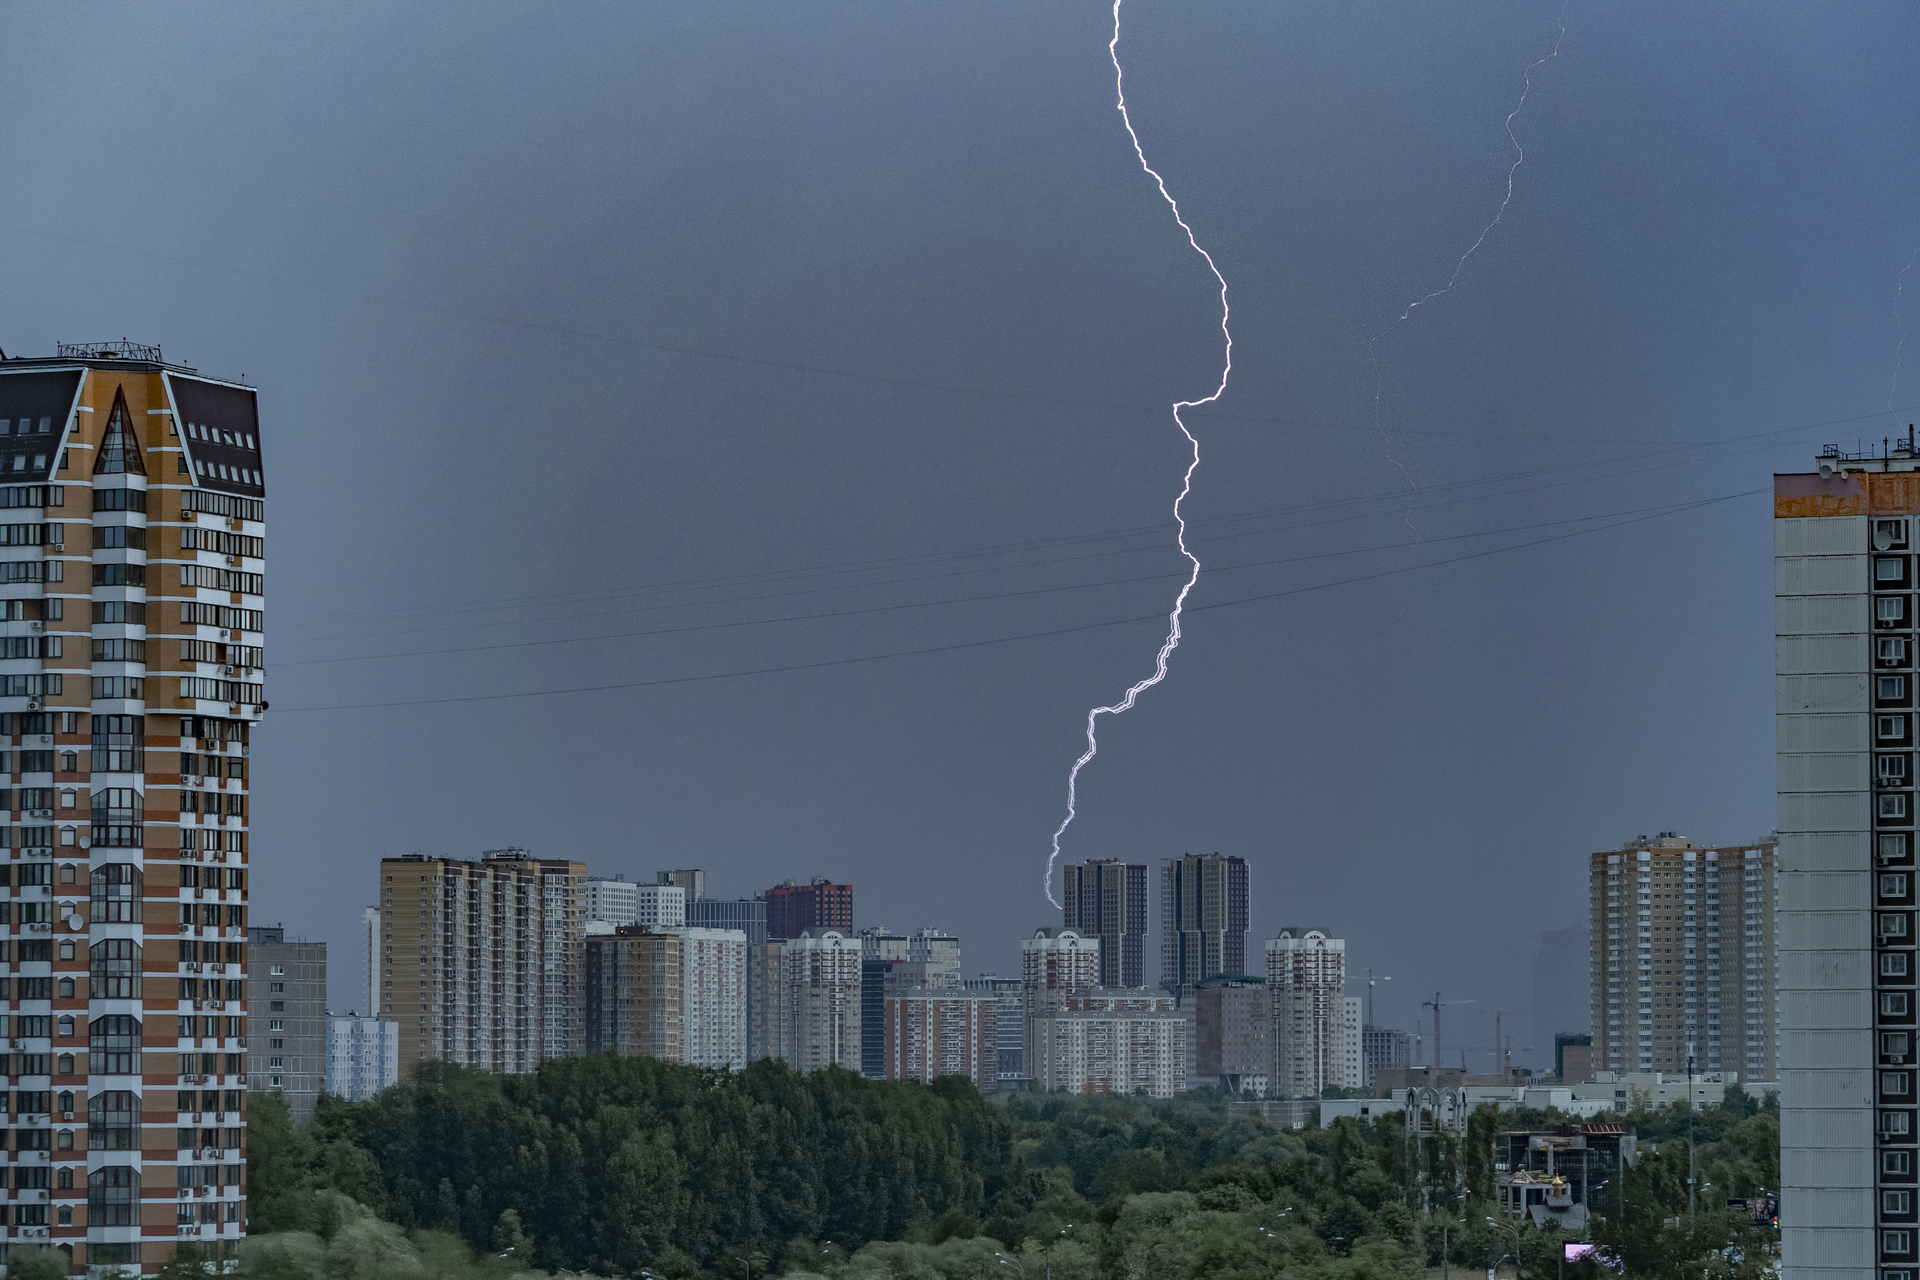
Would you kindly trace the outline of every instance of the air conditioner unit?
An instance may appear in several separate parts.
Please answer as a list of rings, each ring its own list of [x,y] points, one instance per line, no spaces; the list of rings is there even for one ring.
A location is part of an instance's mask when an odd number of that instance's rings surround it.
[[[32,711],[40,710],[41,705],[41,700],[37,697],[29,697],[27,704],[27,710]]]
[[[49,1191],[45,1190],[39,1190],[36,1198],[42,1201],[46,1201],[50,1199]]]
[[[239,566],[242,562],[242,558],[237,555],[229,555],[227,558],[227,564],[230,566]]]
[[[220,632],[220,639],[229,639],[231,635],[231,631],[227,629],[222,629]]]
[[[232,675],[236,671],[233,664],[222,665],[221,673],[225,675]]]
[[[196,999],[192,1002],[193,1007],[196,1011],[204,1009],[204,1001]]]
[[[63,1121],[71,1122],[74,1118],[74,1112],[70,1111],[66,1111],[62,1113]]]
[[[50,544],[51,551],[59,552],[64,552],[66,548],[64,542],[58,542]]]
[[[197,513],[191,509],[183,509],[180,514],[180,519],[184,522],[195,522]]]
[[[39,621],[31,621],[29,624],[29,631],[40,631],[42,628],[42,623]]]

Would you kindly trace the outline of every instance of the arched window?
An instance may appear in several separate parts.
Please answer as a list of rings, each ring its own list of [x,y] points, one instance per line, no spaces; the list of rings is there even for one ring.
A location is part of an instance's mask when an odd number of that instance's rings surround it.
[[[143,872],[135,864],[108,864],[94,869],[91,874],[92,923],[141,922],[141,902],[143,887]]]
[[[88,1177],[88,1226],[134,1226],[140,1186],[139,1171],[129,1166],[110,1166],[91,1172]],[[97,1253],[99,1246],[90,1246],[90,1253]]]
[[[116,1074],[139,1074],[141,1070],[141,1025],[135,1018],[129,1015],[105,1015],[90,1017],[90,1068],[93,1073]]]
[[[110,939],[93,945],[90,949],[90,995],[94,998],[141,998],[141,947],[129,939]]]
[[[131,1091],[107,1091],[89,1097],[88,1132],[89,1150],[138,1150],[139,1097]]]
[[[58,1189],[71,1189],[73,1185],[73,1167],[69,1165],[59,1167],[56,1176],[56,1185]]]
[[[71,1037],[75,1032],[75,1018],[71,1015],[62,1015],[58,1020],[58,1034],[62,1037]]]
[[[66,1052],[58,1056],[58,1072],[63,1075],[70,1075],[74,1073],[75,1062],[74,1055]]]
[[[57,1150],[72,1150],[74,1135],[72,1129],[62,1129],[57,1132],[55,1145]]]
[[[74,1111],[75,1095],[71,1090],[64,1090],[58,1095],[59,1101],[59,1109],[64,1113],[69,1115]]]

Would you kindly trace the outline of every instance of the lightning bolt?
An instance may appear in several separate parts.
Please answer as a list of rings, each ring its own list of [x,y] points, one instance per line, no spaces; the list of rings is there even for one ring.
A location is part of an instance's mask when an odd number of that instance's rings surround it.
[[[1401,472],[1410,490],[1417,488],[1409,470],[1394,454],[1392,438],[1384,424],[1382,404],[1384,377],[1380,364],[1378,347],[1383,339],[1407,322],[1418,308],[1450,292],[1460,278],[1468,261],[1483,245],[1502,219],[1514,196],[1517,172],[1525,160],[1524,150],[1514,132],[1513,122],[1524,108],[1531,92],[1535,71],[1558,57],[1566,32],[1566,16],[1572,0],[1564,0],[1556,24],[1557,32],[1550,51],[1526,67],[1523,73],[1523,90],[1515,106],[1505,119],[1504,126],[1516,155],[1507,175],[1504,196],[1493,217],[1458,260],[1452,273],[1444,285],[1413,300],[1394,321],[1369,341],[1369,354],[1376,371],[1375,416],[1387,460]],[[1407,526],[1419,537],[1409,512],[1406,518]]]
[[[1054,834],[1042,884],[1049,901],[1057,908],[1061,905],[1051,891],[1051,874],[1060,855],[1062,837],[1076,816],[1077,778],[1098,752],[1097,721],[1101,715],[1118,715],[1132,708],[1141,693],[1166,679],[1170,655],[1178,646],[1182,635],[1181,618],[1185,602],[1200,573],[1201,564],[1185,543],[1186,523],[1181,508],[1191,489],[1191,479],[1200,462],[1199,442],[1181,416],[1183,410],[1215,402],[1224,394],[1233,364],[1227,284],[1214,259],[1198,242],[1190,225],[1185,220],[1163,177],[1148,162],[1130,115],[1124,93],[1124,72],[1117,51],[1119,41],[1122,0],[1114,0],[1112,8],[1113,27],[1108,49],[1115,73],[1116,106],[1142,169],[1154,182],[1192,248],[1203,260],[1219,286],[1222,315],[1220,324],[1225,346],[1224,361],[1220,381],[1212,393],[1199,399],[1174,401],[1172,408],[1173,420],[1191,448],[1191,459],[1184,472],[1182,486],[1173,506],[1179,551],[1191,564],[1191,573],[1180,589],[1168,617],[1169,632],[1158,652],[1153,674],[1129,687],[1118,703],[1091,708],[1086,719],[1086,750],[1074,763],[1068,777],[1067,815]]]

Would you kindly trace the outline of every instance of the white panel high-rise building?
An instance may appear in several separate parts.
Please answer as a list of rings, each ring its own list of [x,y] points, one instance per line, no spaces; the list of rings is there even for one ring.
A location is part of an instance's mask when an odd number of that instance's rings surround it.
[[[325,1018],[325,1065],[324,1086],[327,1093],[352,1101],[365,1101],[399,1081],[399,1027],[395,1019],[351,1013],[344,1016],[329,1014]]]
[[[601,921],[614,926],[636,924],[638,911],[637,890],[639,886],[620,877],[587,877],[584,883],[584,900],[587,919]]]
[[[1101,970],[1099,937],[1068,928],[1053,926],[1040,928],[1021,942],[1021,994],[1024,1012],[1023,1042],[1029,1053],[1029,1074],[1031,1069],[1036,1019],[1065,1007],[1066,999],[1074,991],[1099,985]]]
[[[682,1062],[698,1066],[744,1068],[747,1061],[747,937],[743,931],[684,927],[671,930],[681,938],[681,975],[683,992],[681,1006]]]
[[[857,1072],[861,1069],[861,1007],[862,979],[860,938],[839,930],[813,927],[778,944],[779,983],[777,989],[777,1008],[769,1012],[778,1019],[778,1043],[768,1045],[769,1055],[781,1057],[794,1069],[805,1071],[833,1065]]]
[[[1266,943],[1267,985],[1272,1002],[1274,1068],[1268,1083],[1270,1098],[1317,1098],[1328,1085],[1339,1083],[1347,1017],[1344,970],[1344,940],[1331,937],[1326,930],[1296,927],[1284,929]]]
[[[1344,1019],[1342,1025],[1340,1055],[1335,1083],[1344,1088],[1362,1088],[1366,1086],[1363,1046],[1364,998],[1357,996],[1348,996],[1343,999]]]
[[[1920,1262],[1916,1188],[1914,874],[1916,615],[1916,521],[1920,515],[1920,460],[1910,439],[1880,456],[1847,455],[1830,446],[1818,459],[1818,473],[1774,476],[1778,810],[1782,1273],[1784,1280],[1912,1277]]]

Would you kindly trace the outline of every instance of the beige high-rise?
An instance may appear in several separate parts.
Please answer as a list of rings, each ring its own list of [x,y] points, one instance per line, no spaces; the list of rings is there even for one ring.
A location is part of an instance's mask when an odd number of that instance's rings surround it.
[[[439,1058],[505,1072],[527,1072],[542,1059],[580,1053],[584,1044],[584,992],[581,987],[585,865],[565,859],[536,859],[522,849],[488,852],[478,862],[409,855],[381,861],[380,1013],[399,1022],[402,1073],[422,1059]]]
[[[1778,1080],[1775,992],[1775,846],[1772,840],[1703,849],[1673,832],[1627,842],[1621,849],[1590,854],[1591,1008],[1593,1069],[1619,1073],[1687,1071],[1690,1054],[1696,1072],[1737,1072],[1743,1080]]]

